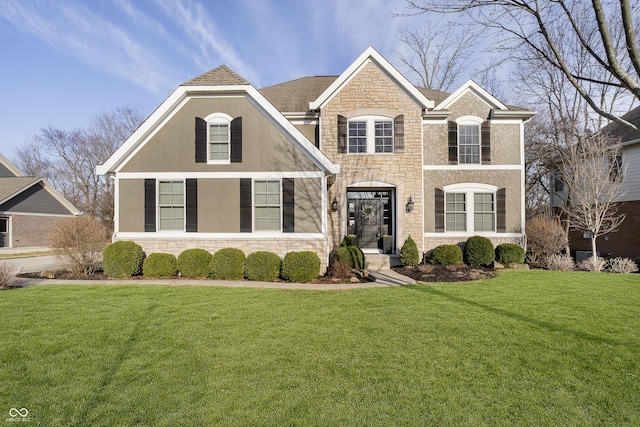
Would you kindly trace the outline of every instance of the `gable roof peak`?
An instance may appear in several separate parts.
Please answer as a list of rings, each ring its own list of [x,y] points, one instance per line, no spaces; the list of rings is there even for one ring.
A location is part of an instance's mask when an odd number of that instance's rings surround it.
[[[320,108],[329,100],[356,74],[369,62],[373,62],[408,95],[419,105],[424,109],[429,108],[433,108],[434,102],[428,98],[419,90],[387,60],[373,47],[369,46],[365,50],[318,98],[309,103],[309,110],[315,110]]]
[[[225,65],[221,65],[216,68],[206,72],[182,84],[181,86],[218,86],[241,85],[251,85],[248,81]]]
[[[2,165],[11,173],[16,177],[23,177],[24,175],[17,167],[4,156],[0,153],[0,164]]]

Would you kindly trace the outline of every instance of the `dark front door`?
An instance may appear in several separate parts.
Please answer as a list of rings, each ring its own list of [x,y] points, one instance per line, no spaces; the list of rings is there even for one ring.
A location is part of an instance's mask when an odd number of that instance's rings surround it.
[[[391,235],[392,231],[390,196],[390,191],[348,191],[349,213],[348,233],[356,236],[356,241],[358,246],[364,249],[382,249],[382,236],[387,235]]]
[[[9,245],[9,219],[5,217],[0,217],[0,247],[8,247]]]

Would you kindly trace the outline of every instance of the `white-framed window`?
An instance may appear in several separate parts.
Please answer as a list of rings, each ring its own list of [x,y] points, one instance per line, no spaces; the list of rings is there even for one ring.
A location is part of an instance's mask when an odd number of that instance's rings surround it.
[[[473,116],[463,116],[456,120],[458,127],[457,138],[458,136],[458,164],[481,164],[481,125],[483,121],[481,118]]]
[[[281,231],[282,218],[281,215],[281,184],[279,180],[254,180],[254,231]]]
[[[474,193],[474,231],[495,231],[495,193]]]
[[[348,153],[366,153],[370,154],[377,153],[394,153],[394,122],[392,118],[380,116],[360,116],[349,119],[348,124]]]
[[[185,190],[183,181],[158,181],[158,223],[160,231],[184,231],[185,227]]]
[[[496,232],[496,195],[497,187],[491,185],[474,183],[465,183],[446,186],[443,189],[445,193],[445,232],[466,232],[470,233],[487,232]]]
[[[204,119],[207,123],[207,161],[211,164],[225,164],[230,163],[230,125],[232,117],[223,113],[212,113]]]
[[[446,223],[446,231],[466,231],[466,201],[465,203],[466,193],[446,193],[445,199],[446,199],[445,213]]]

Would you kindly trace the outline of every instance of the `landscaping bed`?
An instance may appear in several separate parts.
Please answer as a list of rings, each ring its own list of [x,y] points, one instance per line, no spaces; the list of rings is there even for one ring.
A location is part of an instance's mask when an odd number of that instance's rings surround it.
[[[410,266],[394,267],[393,270],[400,274],[411,278],[419,282],[463,282],[487,279],[495,277],[496,273],[494,269],[483,267],[473,267],[465,264],[453,265],[439,265],[423,264],[416,266]]]

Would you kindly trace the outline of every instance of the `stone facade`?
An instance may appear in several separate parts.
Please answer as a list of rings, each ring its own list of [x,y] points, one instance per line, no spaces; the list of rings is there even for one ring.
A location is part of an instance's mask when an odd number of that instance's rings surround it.
[[[183,251],[187,249],[196,248],[204,249],[212,253],[224,248],[233,247],[241,250],[247,255],[254,252],[261,251],[267,251],[274,252],[282,258],[289,252],[306,251],[315,252],[320,259],[321,265],[321,272],[325,272],[327,265],[327,247],[326,240],[322,239],[290,239],[286,238],[278,239],[262,239],[258,237],[253,237],[249,239],[236,239],[231,241],[227,239],[205,239],[201,238],[189,239],[164,239],[150,236],[149,238],[135,240],[143,249],[147,254],[154,253],[169,253],[177,256]]]
[[[399,249],[410,234],[420,246],[422,231],[423,202],[422,197],[422,125],[421,108],[403,91],[373,62],[368,62],[321,110],[322,151],[334,162],[340,165],[341,170],[328,192],[328,200],[337,199],[340,207],[340,212],[329,212],[329,234],[332,248],[339,244],[347,229],[346,194],[347,188],[354,184],[366,182],[382,182],[395,189],[397,202],[396,215],[396,245]],[[337,117],[341,115],[349,118],[367,114],[384,116],[392,119],[398,115],[404,114],[404,151],[400,153],[376,154],[359,154],[339,153],[337,137],[338,130]],[[404,206],[409,196],[414,201],[414,210],[410,213],[405,212]]]

